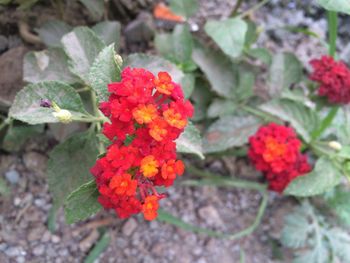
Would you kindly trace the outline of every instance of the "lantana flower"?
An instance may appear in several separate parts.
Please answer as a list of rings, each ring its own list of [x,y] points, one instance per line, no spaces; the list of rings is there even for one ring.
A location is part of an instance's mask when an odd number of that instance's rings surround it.
[[[250,146],[248,155],[257,170],[262,171],[269,184],[269,189],[281,193],[286,188],[289,183],[297,177],[305,174],[309,172],[311,168],[307,161],[307,157],[300,152],[301,142],[297,137],[296,134],[292,128],[272,123],[268,124],[268,125],[260,127],[256,134],[249,138]]]
[[[310,76],[310,79],[319,83],[318,95],[327,97],[329,103],[342,104],[346,104],[350,102],[350,71],[346,64],[341,61],[336,61],[330,56],[322,56],[321,59],[316,59],[309,61],[314,70]]]
[[[171,76],[166,72],[159,72],[157,77],[143,68],[125,68],[122,72],[120,82],[112,83],[107,86],[110,93],[109,100],[100,104],[100,109],[110,121],[105,123],[103,127],[103,133],[111,142],[105,155],[97,161],[91,171],[96,180],[98,189],[100,194],[98,200],[105,209],[114,209],[120,218],[126,218],[134,214],[143,213],[145,220],[152,220],[156,218],[159,206],[158,201],[166,196],[163,194],[159,194],[155,186],[163,186],[168,187],[172,185],[177,176],[181,176],[184,171],[184,165],[182,161],[177,159],[175,141],[183,131],[193,113],[193,107],[189,101],[185,100],[180,86],[172,81]]]

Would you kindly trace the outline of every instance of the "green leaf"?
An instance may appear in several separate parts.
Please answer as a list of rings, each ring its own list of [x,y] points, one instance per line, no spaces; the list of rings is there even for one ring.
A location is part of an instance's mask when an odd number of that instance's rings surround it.
[[[257,40],[258,36],[258,32],[256,24],[252,21],[250,20],[246,20],[244,21],[247,25],[247,30],[245,36],[245,41],[244,43],[245,49],[249,49],[251,45],[255,43]]]
[[[195,154],[201,158],[201,160],[205,158],[203,154],[202,146],[202,142],[201,138],[200,133],[196,127],[191,123],[189,123],[182,134],[180,136],[175,142],[176,142],[177,151],[183,153],[188,153]]]
[[[107,87],[109,83],[118,81],[120,78],[120,68],[117,64],[115,60],[115,56],[116,54],[114,50],[114,43],[109,46],[104,48],[98,55],[91,67],[88,79],[91,87],[96,91],[99,102],[108,100],[109,94]]]
[[[23,77],[24,81],[32,83],[36,83],[44,81],[60,81],[65,82],[69,84],[73,84],[81,81],[77,77],[70,72],[68,68],[68,58],[62,49],[58,48],[49,48],[51,49],[35,52],[29,52],[25,55],[24,59],[23,70]]]
[[[334,194],[334,195],[327,199],[327,202],[330,207],[333,208],[336,214],[342,222],[348,225],[350,225],[350,201],[349,203],[350,197],[350,192],[340,189],[335,189]]]
[[[171,75],[172,79],[175,83],[181,84],[185,94],[188,94],[191,89],[193,89],[192,82],[187,79],[182,71],[177,68],[174,64],[169,61],[157,56],[148,55],[136,53],[128,56],[122,67],[127,67],[127,66],[131,67],[140,68],[140,67],[148,70],[156,75],[161,71],[166,71]]]
[[[349,16],[350,14],[350,2],[347,0],[317,0],[317,3],[327,10],[339,12],[348,14]]]
[[[5,180],[1,177],[0,178],[0,195],[4,196],[8,196],[10,193],[10,188]]]
[[[235,74],[233,74],[234,65],[231,62],[231,61],[220,52],[215,51],[205,48],[201,44],[197,43],[192,52],[192,57],[195,62],[204,73],[210,83],[213,90],[219,95],[228,98],[235,99],[235,94],[234,89],[238,81]]]
[[[95,180],[92,180],[82,185],[75,190],[69,194],[65,201],[64,206],[65,218],[67,223],[70,224],[83,220],[98,212],[102,207],[97,199],[99,194]]]
[[[204,28],[206,33],[210,36],[221,49],[224,53],[232,58],[236,58],[240,56],[243,50],[245,42],[245,39],[248,27],[246,22],[239,18],[229,18],[229,19],[218,21],[211,20],[207,21]]]
[[[59,20],[50,20],[46,22],[40,27],[41,28],[35,30],[38,34],[40,38],[46,46],[51,47],[62,47],[62,45],[60,41],[63,36],[64,35],[68,33],[72,30],[72,27],[64,22]]]
[[[18,92],[12,105],[9,112],[9,116],[24,122],[31,124],[52,123],[59,122],[57,118],[53,116],[53,109],[41,107],[40,104],[41,99],[47,99],[56,103],[61,109],[65,109],[70,111],[73,117],[80,117],[87,112],[84,109],[83,104],[77,92],[71,86],[55,81],[47,81],[28,85],[19,92]]]
[[[95,20],[97,20],[101,19],[104,13],[104,1],[102,0],[80,0],[81,3],[87,8],[89,12]]]
[[[343,230],[344,229],[336,228],[332,228],[327,236],[329,240],[331,247],[333,251],[333,256],[334,256],[338,258],[338,262],[346,263],[350,263],[350,236],[348,232]]]
[[[63,36],[61,40],[65,51],[70,59],[70,70],[75,74],[80,77],[83,81],[87,79],[90,68],[94,61],[97,56],[100,52],[105,46],[103,42],[99,38],[92,30],[86,27],[77,27],[71,32]]]
[[[194,90],[195,86],[195,80],[196,82],[195,76],[194,74],[188,73],[187,74],[186,73],[182,79],[182,84],[184,95],[184,97],[188,99],[192,94]]]
[[[269,50],[265,48],[257,48],[253,49],[249,49],[247,52],[249,56],[253,56],[252,57],[262,61],[264,63],[268,65],[270,65],[272,62],[272,56]]]
[[[93,177],[89,170],[94,164],[98,152],[97,139],[94,133],[87,132],[79,133],[74,135],[61,144],[57,145],[51,152],[49,155],[48,168],[47,174],[49,187],[54,201],[54,206],[58,208],[63,204],[68,195],[79,187],[93,179]]]
[[[203,139],[203,145],[204,153],[220,152],[229,149],[229,148],[241,146],[248,143],[248,138],[255,133],[260,125],[257,119],[252,116],[232,116],[224,116],[222,117],[211,125],[206,132]]]
[[[237,107],[236,103],[235,102],[231,100],[219,99],[214,99],[212,103],[210,105],[208,109],[208,114],[207,112],[208,117],[213,118],[220,117],[226,115],[230,115],[234,113],[236,111]]]
[[[302,197],[318,195],[323,193],[334,187],[340,183],[341,174],[337,168],[333,165],[332,161],[325,157],[321,157],[316,163],[314,169],[309,173],[305,175],[298,177],[291,182],[285,190],[284,194],[296,196],[302,196]]]
[[[273,100],[267,103],[260,106],[260,109],[281,119],[285,121],[290,122],[291,125],[303,139],[307,142],[311,142],[311,132],[318,128],[320,122],[317,113],[313,110],[300,103],[286,99],[281,99],[279,100]]]
[[[26,125],[12,125],[7,131],[6,135],[5,135],[2,147],[4,150],[12,152],[19,151],[23,146],[28,139],[37,135],[38,135],[43,132],[45,126],[41,125],[34,125],[30,126]]]
[[[120,36],[121,26],[119,22],[115,21],[104,21],[95,25],[92,29],[101,40],[103,40],[106,45],[109,45],[115,43],[116,49],[117,50],[119,49],[120,45]]]
[[[238,70],[238,84],[236,88],[235,89],[235,101],[243,101],[248,99],[249,98],[254,95],[253,88],[254,88],[255,78],[254,73],[250,71],[245,67],[240,67]]]
[[[300,81],[302,76],[302,68],[301,64],[294,54],[290,53],[279,53],[273,57],[272,63],[269,70],[269,88],[268,92],[271,97],[278,97],[281,93],[283,89],[289,88],[291,84],[296,83]]]
[[[191,17],[198,9],[198,4],[197,0],[171,0],[169,1],[171,10],[175,13],[179,15],[183,16],[187,18]]]

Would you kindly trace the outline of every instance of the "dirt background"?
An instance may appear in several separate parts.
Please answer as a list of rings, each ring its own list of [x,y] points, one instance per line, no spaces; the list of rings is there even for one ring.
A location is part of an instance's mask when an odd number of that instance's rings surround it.
[[[0,152],[0,176],[4,177],[12,189],[9,197],[0,196],[0,262],[57,262],[82,262],[101,235],[101,228],[109,233],[111,239],[109,247],[99,257],[98,262],[140,262],[149,263],[153,262],[206,263],[216,262],[225,263],[239,262],[240,256],[244,250],[245,263],[290,262],[292,257],[291,251],[283,249],[278,241],[283,223],[284,216],[290,212],[295,204],[294,200],[270,192],[268,208],[258,229],[251,235],[235,241],[213,238],[184,231],[173,226],[156,221],[146,222],[138,216],[125,220],[119,220],[112,213],[103,211],[86,221],[70,226],[65,224],[62,210],[58,212],[56,230],[53,234],[48,229],[47,223],[50,209],[52,205],[45,175],[48,154],[57,142],[49,132],[44,135],[30,140],[19,153]],[[251,224],[255,217],[261,198],[259,193],[246,190],[203,187],[199,188],[183,186],[180,179],[175,186],[169,189],[169,198],[161,202],[161,206],[189,223],[229,233],[237,232]],[[325,39],[327,24],[324,13],[316,6],[312,5],[307,1],[283,1],[271,0],[269,4],[252,14],[252,18],[263,30],[256,45],[269,48],[274,52],[281,50],[295,52],[308,70],[307,61],[326,52],[325,46],[316,38],[300,33],[293,33],[285,29],[286,26],[307,28]],[[0,90],[3,110],[12,101],[14,92],[23,86],[21,72],[23,55],[29,50],[36,50],[44,47],[26,43],[18,33],[17,20],[23,17],[23,12],[11,8],[0,10]],[[220,159],[209,158],[203,162],[195,161],[198,166],[223,175],[254,180],[259,179],[260,175],[252,169],[246,159],[228,156]],[[236,1],[200,0],[200,10],[189,22],[201,26],[207,18],[223,18],[229,16]],[[44,21],[58,16],[49,4],[43,3],[33,8],[27,15],[27,22],[33,29]],[[134,8],[128,18],[122,17],[124,33],[123,38],[122,52],[143,51],[153,52],[152,45],[148,40],[135,42],[134,51],[125,46],[125,38],[131,33],[125,29],[134,21],[135,14],[144,9]],[[94,23],[78,3],[70,3],[64,20],[72,25],[90,25]],[[338,49],[342,51],[340,56],[346,58],[350,48],[348,44],[350,28],[345,26],[348,21],[341,17],[339,30],[341,38],[338,42]],[[243,10],[253,5],[256,1],[244,1]],[[185,173],[185,179],[194,175]],[[201,29],[197,34],[202,35]]]

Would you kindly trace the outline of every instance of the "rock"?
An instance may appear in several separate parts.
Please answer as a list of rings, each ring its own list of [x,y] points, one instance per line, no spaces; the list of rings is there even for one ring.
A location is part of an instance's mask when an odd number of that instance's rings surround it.
[[[13,257],[20,256],[21,254],[21,249],[18,247],[9,247],[9,248],[5,250],[5,254],[9,257]]]
[[[51,238],[51,233],[47,230],[46,229],[41,239],[41,242],[45,243],[49,241]]]
[[[25,154],[23,158],[24,163],[28,170],[37,172],[42,175],[44,175],[46,170],[47,161],[47,157],[39,153],[33,151]]]
[[[39,256],[43,255],[45,250],[45,246],[41,244],[42,245],[37,246],[33,249],[33,253],[35,256]]]
[[[223,224],[223,222],[219,214],[215,208],[211,205],[207,205],[209,206],[201,207],[198,211],[198,213],[200,217],[204,220],[205,220],[208,225],[217,226],[222,226]]]
[[[23,86],[23,80],[22,82],[23,74],[22,66],[23,64],[23,58],[28,49],[23,46],[11,49],[0,56],[0,67],[1,71],[0,86],[0,106],[5,107],[9,107],[13,101],[16,94]]]
[[[12,184],[17,184],[18,180],[19,182],[19,177],[20,177],[18,172],[15,170],[10,170],[6,172],[5,175],[6,179]]]
[[[0,54],[7,50],[8,46],[8,40],[5,36],[1,35],[0,36]]]
[[[131,218],[127,220],[124,224],[122,228],[122,231],[123,235],[127,236],[131,236],[133,232],[134,232],[137,227],[137,221],[133,218]]]
[[[8,258],[4,253],[0,252],[0,262],[5,263],[9,263],[9,259]]]
[[[31,230],[28,235],[28,241],[31,241],[40,240],[45,231],[45,226],[43,225],[41,225]]]
[[[26,257],[20,256],[16,258],[16,262],[19,263],[25,263],[26,259],[24,258]]]
[[[56,235],[52,235],[51,240],[53,243],[59,243],[61,239],[60,237]]]

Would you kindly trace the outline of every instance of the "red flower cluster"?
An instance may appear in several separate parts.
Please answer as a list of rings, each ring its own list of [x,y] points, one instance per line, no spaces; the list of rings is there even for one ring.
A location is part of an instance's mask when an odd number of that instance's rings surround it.
[[[176,145],[174,141],[178,138],[187,124],[187,119],[193,115],[193,107],[189,101],[185,100],[180,86],[173,82],[169,74],[161,71],[156,78],[151,72],[138,68],[125,68],[122,73],[120,82],[108,84],[108,89],[111,94],[108,101],[100,104],[100,109],[111,121],[104,124],[103,133],[111,142],[104,157],[100,158],[91,170],[95,177],[100,195],[98,200],[105,209],[113,208],[120,218],[126,218],[133,214],[142,212],[145,219],[152,220],[157,217],[158,201],[166,195],[157,193],[155,186],[171,186],[177,175],[181,176],[184,171],[184,163],[180,160],[176,160]]]
[[[293,179],[310,171],[311,169],[310,165],[308,164],[306,156],[300,153],[301,142],[300,142],[292,128],[270,123],[269,125],[263,126],[257,131],[257,133],[249,138],[250,146],[248,154],[249,157],[255,166],[257,170],[262,171],[269,183],[269,189],[281,193],[285,188]]]
[[[350,102],[350,70],[343,62],[339,61],[335,61],[332,57],[328,56],[324,56],[320,59],[316,59],[309,61],[315,71],[310,75],[310,79],[315,81],[319,83],[320,85],[318,92],[320,96],[326,96],[331,104],[332,103],[346,104]]]

